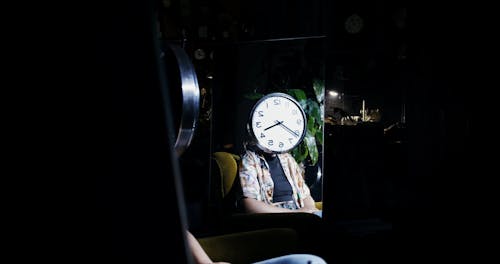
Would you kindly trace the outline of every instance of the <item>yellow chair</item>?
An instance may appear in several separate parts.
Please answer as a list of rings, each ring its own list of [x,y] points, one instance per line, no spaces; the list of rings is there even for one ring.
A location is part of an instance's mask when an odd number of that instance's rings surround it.
[[[220,187],[221,197],[224,198],[231,190],[235,181],[236,177],[238,174],[238,162],[241,158],[239,156],[228,152],[216,152],[212,155],[218,165],[220,176]]]

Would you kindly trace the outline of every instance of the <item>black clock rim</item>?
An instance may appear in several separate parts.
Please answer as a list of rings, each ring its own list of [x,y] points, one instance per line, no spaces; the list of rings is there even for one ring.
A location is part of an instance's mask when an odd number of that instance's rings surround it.
[[[297,100],[291,96],[287,94],[279,92],[275,92],[266,95],[261,98],[255,103],[250,112],[249,119],[247,123],[247,129],[251,139],[255,144],[258,148],[265,152],[279,154],[288,152],[292,150],[301,144],[304,139],[307,132],[307,117],[303,108]],[[303,131],[301,137],[294,146],[286,150],[282,151],[275,151],[271,150],[264,146],[260,144],[253,130],[251,125],[253,122],[253,114],[259,104],[266,99],[270,97],[276,97],[276,96],[280,97],[284,97],[288,99],[298,106],[303,117],[304,122]]]

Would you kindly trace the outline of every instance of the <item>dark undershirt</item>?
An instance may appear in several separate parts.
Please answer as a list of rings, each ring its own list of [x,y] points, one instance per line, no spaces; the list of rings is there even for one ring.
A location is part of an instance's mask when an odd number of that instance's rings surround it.
[[[277,155],[271,156],[265,155],[265,158],[269,166],[269,170],[274,183],[273,198],[273,202],[279,202],[292,201],[294,197],[292,196],[293,192],[292,188],[284,172],[279,159]]]

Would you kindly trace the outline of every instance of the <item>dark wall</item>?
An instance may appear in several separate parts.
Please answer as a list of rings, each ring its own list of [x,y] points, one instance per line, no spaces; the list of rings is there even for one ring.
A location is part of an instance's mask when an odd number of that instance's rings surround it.
[[[183,35],[183,29],[188,37],[193,40],[230,41],[252,40],[317,35],[323,34],[325,27],[324,23],[325,0],[306,1],[294,0],[278,0],[268,1],[262,0],[252,1],[248,0],[234,1],[222,0],[216,1],[194,0],[192,1],[166,1],[170,3],[165,9],[167,16],[165,30],[169,39],[180,39]]]
[[[413,225],[422,221],[419,217],[435,211],[444,200],[448,200],[446,183],[455,181],[451,175],[463,171],[455,164],[464,164],[471,144],[469,130],[471,115],[466,96],[457,89],[461,87],[459,75],[466,76],[465,66],[461,64],[463,56],[471,52],[459,44],[461,39],[470,37],[460,22],[464,18],[451,5],[410,1],[269,1],[257,1],[191,1],[188,6],[173,1],[167,13],[173,22],[165,38],[175,40],[187,38],[187,46],[191,52],[199,48],[214,52],[214,57],[197,61],[200,68],[213,70],[214,78],[209,85],[213,100],[213,114],[210,127],[203,136],[211,139],[208,152],[224,148],[225,143],[238,143],[243,136],[246,114],[253,103],[242,98],[243,92],[259,90],[265,92],[272,88],[274,68],[268,68],[269,62],[294,45],[287,41],[271,43],[257,42],[263,40],[312,36],[325,36],[323,44],[313,48],[325,63],[324,75],[327,89],[337,89],[357,100],[365,97],[369,106],[382,108],[381,129],[397,123],[400,130],[384,137],[383,143],[401,141],[404,145],[384,145],[382,164],[383,184],[373,184],[370,192],[386,198],[376,201],[407,216],[405,220]],[[345,21],[354,13],[363,18],[363,28],[357,33],[346,32]],[[296,46],[303,49],[297,53],[311,61],[316,60],[305,51],[303,43]],[[348,181],[355,171],[344,170],[341,175]],[[426,220],[421,224],[422,229],[429,228],[431,220]],[[351,109],[355,114],[359,107],[353,101]],[[240,148],[235,145],[229,149],[239,153]]]

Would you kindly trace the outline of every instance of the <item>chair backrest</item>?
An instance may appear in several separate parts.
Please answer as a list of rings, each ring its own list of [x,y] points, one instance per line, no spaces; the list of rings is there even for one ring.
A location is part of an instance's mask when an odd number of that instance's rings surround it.
[[[235,181],[236,177],[238,174],[238,162],[240,158],[239,156],[228,152],[216,152],[212,155],[217,164],[219,168],[220,177],[221,197],[224,198],[231,190]]]

